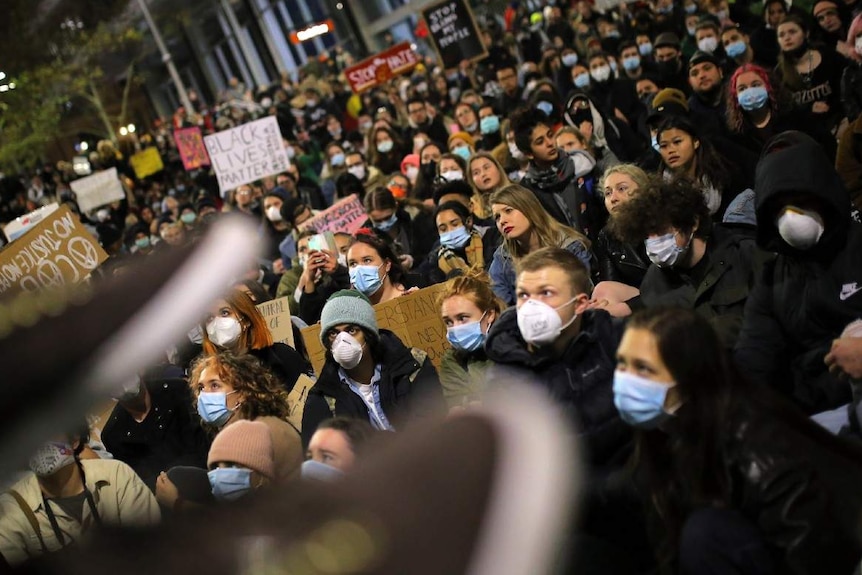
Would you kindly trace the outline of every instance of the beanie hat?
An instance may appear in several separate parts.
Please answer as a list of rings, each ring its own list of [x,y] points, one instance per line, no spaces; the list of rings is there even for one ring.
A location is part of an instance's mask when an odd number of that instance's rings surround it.
[[[326,333],[334,326],[344,324],[353,324],[366,329],[379,337],[379,331],[374,310],[368,298],[358,291],[354,290],[341,290],[334,293],[327,301],[321,313],[320,326],[321,324],[320,335],[321,343],[325,346]]]
[[[654,48],[666,47],[664,46],[673,47],[679,50],[680,46],[680,42],[679,38],[675,33],[671,32],[665,32],[658,35],[654,44]]]
[[[687,116],[689,111],[688,102],[683,92],[674,88],[665,88],[657,93],[653,100],[652,109],[646,120],[649,125],[668,116]]]
[[[400,167],[402,174],[406,174],[406,167],[411,166],[419,167],[421,162],[418,154],[407,154],[402,160]]]
[[[712,54],[704,51],[698,50],[692,56],[689,61],[689,69],[694,66],[704,62],[709,62],[716,66],[719,66],[719,62],[717,58]]]
[[[447,143],[450,148],[454,140],[458,139],[462,140],[472,147],[475,147],[475,141],[473,137],[468,133],[464,131],[459,131],[450,135]]]
[[[206,470],[189,466],[176,466],[169,469],[166,473],[168,478],[176,487],[180,497],[184,500],[194,503],[204,505],[208,504],[214,501],[211,485]]]
[[[227,426],[216,435],[209,452],[207,462],[208,468],[219,462],[229,462],[237,464],[257,472],[270,479],[275,479],[275,469],[272,438],[268,426],[261,422],[240,420]]]
[[[264,193],[264,197],[269,196],[274,196],[280,198],[283,202],[287,202],[291,197],[289,193],[281,186],[277,186],[268,192]]]

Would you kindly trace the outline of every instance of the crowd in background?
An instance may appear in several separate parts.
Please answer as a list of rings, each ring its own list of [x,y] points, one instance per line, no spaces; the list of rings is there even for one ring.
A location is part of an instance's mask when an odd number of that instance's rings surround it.
[[[96,274],[133,273],[135,261],[193,242],[224,212],[238,212],[259,226],[262,254],[189,335],[121,394],[96,431],[83,427],[46,444],[30,462],[32,472],[0,496],[0,553],[11,565],[64,548],[101,522],[146,525],[202,507],[240,501],[257,489],[279,489],[301,478],[335,480],[351,470],[365,446],[424,419],[471,408],[503,371],[546,390],[569,416],[585,447],[586,511],[571,535],[577,568],[584,573],[852,573],[862,558],[862,462],[859,403],[862,375],[862,226],[857,209],[862,198],[862,5],[853,0],[817,0],[807,5],[776,0],[656,0],[598,8],[588,0],[509,3],[502,14],[477,7],[476,16],[488,56],[445,71],[431,55],[412,71],[356,96],[342,74],[356,60],[339,47],[294,79],[256,90],[234,80],[214,104],[190,93],[192,105],[130,142],[101,142],[88,158],[93,170],[117,167],[127,199],[79,215],[110,256]],[[267,116],[276,117],[291,166],[284,172],[224,191],[210,169],[184,171],[171,131],[197,125],[205,135]],[[450,347],[436,367],[428,354],[378,326],[373,306],[443,283],[438,305]],[[78,211],[68,163],[5,181],[0,216],[5,222],[53,201]],[[302,226],[315,215],[354,193],[368,216],[359,232],[319,234]],[[296,346],[275,343],[256,305],[286,295],[293,318]],[[166,168],[140,180],[129,165],[131,152],[157,146]],[[299,329],[318,323],[326,362],[315,371]],[[313,381],[300,420],[290,418],[290,392],[303,380]]]

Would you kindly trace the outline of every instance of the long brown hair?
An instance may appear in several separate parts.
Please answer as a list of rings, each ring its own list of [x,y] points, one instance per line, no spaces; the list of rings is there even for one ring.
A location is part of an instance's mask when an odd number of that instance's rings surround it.
[[[256,308],[254,303],[246,293],[239,289],[233,289],[223,297],[227,303],[238,317],[241,324],[245,321],[249,325],[241,333],[239,342],[244,349],[255,350],[273,346],[273,340],[265,319]],[[222,351],[209,339],[205,324],[202,329],[203,341],[203,350],[206,355],[214,355]]]
[[[481,151],[474,154],[467,163],[467,169],[465,175],[467,181],[473,189],[474,193],[473,197],[474,209],[479,217],[486,218],[490,216],[490,205],[489,198],[494,191],[502,189],[512,184],[505,170],[501,164],[491,153],[485,151]],[[494,164],[500,175],[500,183],[496,186],[496,190],[482,192],[477,188],[472,176],[472,163],[479,159],[486,159]]]

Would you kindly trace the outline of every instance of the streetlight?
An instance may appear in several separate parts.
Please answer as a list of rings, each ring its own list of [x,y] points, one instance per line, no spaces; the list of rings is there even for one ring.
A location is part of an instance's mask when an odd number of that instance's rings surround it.
[[[119,134],[122,136],[131,135],[129,134],[134,134],[136,130],[136,126],[133,124],[129,124],[126,126],[121,126],[119,129]]]

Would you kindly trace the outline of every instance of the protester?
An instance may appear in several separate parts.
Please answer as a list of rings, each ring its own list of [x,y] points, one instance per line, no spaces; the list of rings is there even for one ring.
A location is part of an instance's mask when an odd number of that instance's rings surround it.
[[[411,269],[415,263],[420,262],[426,258],[433,244],[434,238],[433,233],[434,225],[433,218],[426,212],[422,210],[413,218],[403,209],[395,199],[391,191],[385,188],[377,188],[366,195],[364,202],[366,213],[369,219],[363,227],[372,227],[379,233],[386,236],[398,249],[400,262],[406,270]]]
[[[270,485],[276,481],[276,466],[274,446],[269,427],[260,421],[249,421],[241,420],[227,427],[215,437],[207,457],[208,476],[214,498],[219,502],[232,502],[244,497],[251,492]]]
[[[377,433],[368,421],[352,418],[334,417],[320,422],[310,440],[306,454],[307,458],[302,467],[302,478],[328,479],[338,477],[352,469],[366,445]]]

